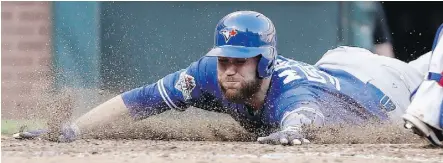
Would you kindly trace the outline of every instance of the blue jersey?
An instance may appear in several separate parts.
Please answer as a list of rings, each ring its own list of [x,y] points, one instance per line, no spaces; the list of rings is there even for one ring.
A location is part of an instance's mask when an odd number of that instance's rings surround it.
[[[370,119],[387,119],[386,111],[393,110],[395,106],[380,90],[368,83],[364,83],[348,73],[341,70],[323,69],[304,63],[278,56],[274,73],[271,78],[271,83],[263,106],[259,111],[255,112],[246,105],[229,102],[223,96],[217,78],[217,57],[203,57],[186,68],[166,76],[155,83],[131,90],[122,94],[123,101],[129,109],[132,116],[139,118],[144,118],[171,109],[183,110],[191,106],[207,110],[229,114],[246,129],[252,132],[259,132],[266,134],[278,128],[286,113],[296,111],[301,108],[310,108],[320,118],[320,122],[326,124],[340,123],[357,124],[364,122]]]

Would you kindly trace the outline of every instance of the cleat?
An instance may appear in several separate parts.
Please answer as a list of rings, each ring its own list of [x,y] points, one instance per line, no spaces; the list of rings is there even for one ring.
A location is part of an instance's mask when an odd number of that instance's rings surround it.
[[[443,147],[443,135],[438,131],[440,130],[435,129],[423,122],[417,118],[411,115],[407,114],[406,113],[403,117],[403,118],[405,122],[405,127],[408,129],[412,129],[414,133],[418,135],[426,138],[432,145],[440,147]]]
[[[407,129],[412,129],[413,126],[412,123],[411,123],[408,121],[406,121],[404,127]]]
[[[416,91],[413,92],[411,96],[415,96],[414,100],[411,97],[411,102],[402,118],[405,122],[405,128],[410,129],[416,134],[427,139],[433,146],[443,147],[443,135],[442,131],[443,127],[443,106],[442,102],[443,96],[443,56],[443,23],[437,31],[432,48],[431,56],[428,67],[427,74],[424,79],[425,79],[419,86]]]
[[[22,139],[22,136],[21,138],[20,133],[16,133],[12,135],[13,138],[18,139]]]

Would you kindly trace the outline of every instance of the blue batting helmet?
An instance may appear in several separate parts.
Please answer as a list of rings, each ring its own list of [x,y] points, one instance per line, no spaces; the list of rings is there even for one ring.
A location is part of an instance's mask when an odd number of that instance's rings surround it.
[[[274,70],[274,66],[277,55],[276,42],[276,31],[274,26],[270,19],[260,13],[252,11],[238,11],[229,14],[220,20],[217,25],[215,31],[215,46],[208,52],[206,56],[219,56],[235,58],[249,58],[261,55],[261,57],[257,68],[259,78],[266,78],[271,76]]]

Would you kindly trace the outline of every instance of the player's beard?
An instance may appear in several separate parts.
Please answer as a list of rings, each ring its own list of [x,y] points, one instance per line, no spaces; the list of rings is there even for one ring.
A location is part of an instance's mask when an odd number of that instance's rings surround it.
[[[219,79],[218,80],[219,85],[222,91],[224,97],[229,101],[235,103],[243,103],[248,99],[250,98],[259,91],[261,87],[262,81],[261,79],[255,78],[254,80],[246,81],[239,83],[241,84],[241,88],[239,89],[229,89],[225,88]]]

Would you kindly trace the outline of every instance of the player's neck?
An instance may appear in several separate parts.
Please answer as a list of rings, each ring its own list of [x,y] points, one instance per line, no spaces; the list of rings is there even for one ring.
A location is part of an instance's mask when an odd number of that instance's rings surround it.
[[[254,111],[261,109],[263,106],[265,101],[266,95],[268,91],[270,84],[270,78],[266,79],[264,79],[262,84],[260,90],[250,98],[247,101],[246,99],[246,104],[251,107]]]

